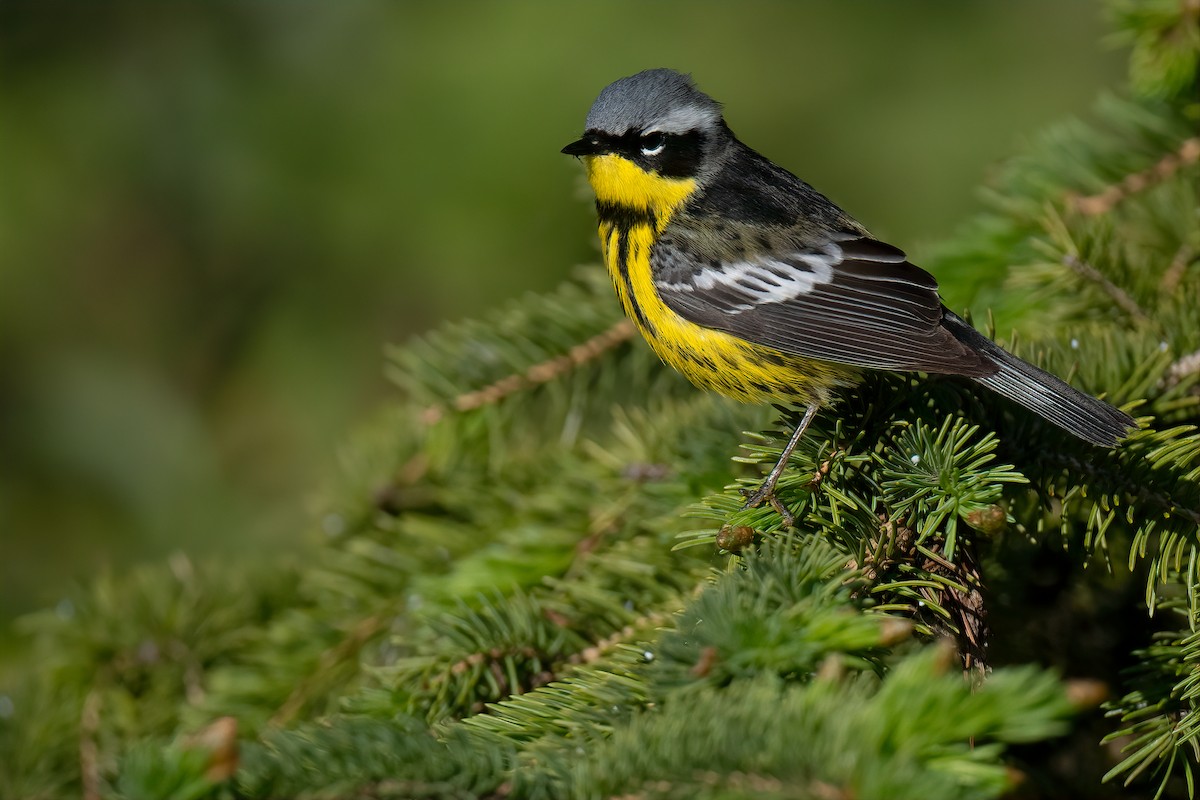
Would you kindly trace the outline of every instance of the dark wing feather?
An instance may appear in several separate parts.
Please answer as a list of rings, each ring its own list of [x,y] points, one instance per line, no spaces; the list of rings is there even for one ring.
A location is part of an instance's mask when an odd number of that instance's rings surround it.
[[[908,262],[903,251],[864,236],[828,242],[818,249],[784,241],[768,252],[762,250],[715,262],[690,252],[682,240],[668,235],[655,244],[651,255],[656,287],[667,306],[689,321],[791,354],[868,368],[984,376],[996,373],[995,364],[959,340],[942,325],[944,311],[933,276]]]

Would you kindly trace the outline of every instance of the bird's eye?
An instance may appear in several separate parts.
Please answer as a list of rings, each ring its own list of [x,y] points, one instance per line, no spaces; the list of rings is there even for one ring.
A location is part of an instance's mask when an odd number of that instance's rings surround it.
[[[662,152],[666,143],[666,136],[660,132],[653,132],[641,136],[641,153],[645,156],[655,156]]]

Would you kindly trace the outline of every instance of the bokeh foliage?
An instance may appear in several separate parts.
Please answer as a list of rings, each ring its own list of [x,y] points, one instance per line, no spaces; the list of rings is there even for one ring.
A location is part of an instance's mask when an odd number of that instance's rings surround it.
[[[379,371],[380,341],[399,341],[444,319],[472,318],[528,289],[546,289],[595,256],[594,232],[575,164],[556,151],[576,134],[591,98],[609,80],[646,67],[668,65],[694,72],[701,85],[725,102],[738,133],[834,196],[885,236],[916,251],[964,217],[980,175],[1026,131],[1086,105],[1120,70],[1120,57],[1098,44],[1104,26],[1089,0],[958,5],[925,0],[860,7],[839,3],[606,3],[603,12],[540,2],[450,4],[349,1],[333,3],[161,3],[7,2],[0,6],[0,557],[0,618],[59,600],[70,581],[105,567],[164,555],[175,549],[239,557],[294,550],[308,510],[295,498],[328,477],[341,434],[388,393]],[[968,266],[941,277],[956,308],[994,275]]]
[[[1085,122],[1060,124],[1033,140],[991,180],[987,207],[925,261],[937,274],[1002,274],[1002,287],[988,287],[1023,333],[1003,337],[1011,348],[1140,415],[1143,425],[1117,451],[1097,451],[990,394],[954,380],[874,374],[815,422],[779,486],[798,523],[788,532],[772,508],[741,509],[742,494],[778,452],[793,418],[697,392],[656,361],[619,316],[602,270],[586,267],[557,289],[529,295],[389,350],[387,372],[400,391],[359,429],[319,507],[324,543],[281,560],[201,563],[182,557],[96,582],[21,624],[33,647],[0,727],[0,793],[25,798],[77,793],[90,798],[351,797],[992,798],[1016,791],[1032,797],[1194,794],[1200,567],[1200,374],[1199,77],[1193,50],[1200,6],[1157,2],[1148,16],[1115,2],[1113,24],[1134,46],[1131,89],[1102,99]],[[734,464],[730,430],[749,430]],[[1161,39],[1171,52],[1146,52]]]

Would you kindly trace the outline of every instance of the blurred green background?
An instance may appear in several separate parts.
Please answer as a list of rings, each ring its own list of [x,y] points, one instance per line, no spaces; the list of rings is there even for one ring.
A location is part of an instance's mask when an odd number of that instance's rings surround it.
[[[1124,58],[1104,48],[1100,8],[1092,1],[803,3],[414,3],[345,1],[334,3],[0,3],[0,632],[15,614],[56,601],[72,580],[176,550],[227,558],[266,557],[298,547],[311,528],[304,499],[335,469],[337,442],[389,392],[381,376],[382,345],[564,279],[574,264],[596,260],[593,224],[577,164],[557,150],[578,135],[590,101],[608,81],[651,66],[683,68],[725,105],[731,125],[746,141],[814,183],[883,236],[918,254],[978,208],[974,191],[991,165],[1048,122],[1085,112],[1100,89],[1118,82]],[[970,276],[940,275],[949,303],[962,306]]]

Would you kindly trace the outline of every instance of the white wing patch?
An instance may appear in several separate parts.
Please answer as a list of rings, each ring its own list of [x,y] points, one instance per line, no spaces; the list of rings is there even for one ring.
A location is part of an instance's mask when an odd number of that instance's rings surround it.
[[[834,276],[834,265],[842,260],[841,248],[831,243],[825,252],[795,253],[786,261],[764,258],[722,264],[716,267],[707,267],[693,273],[688,280],[680,282],[655,281],[661,290],[687,293],[711,291],[717,289],[734,292],[742,302],[731,303],[722,309],[729,314],[737,314],[764,304],[785,302],[812,291],[819,285],[830,283]]]

